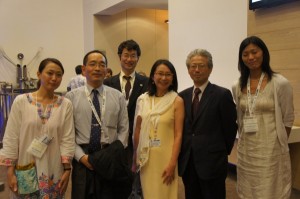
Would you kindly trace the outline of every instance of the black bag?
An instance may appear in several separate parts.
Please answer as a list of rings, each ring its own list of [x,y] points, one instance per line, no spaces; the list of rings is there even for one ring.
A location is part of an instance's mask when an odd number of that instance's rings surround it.
[[[127,198],[130,199],[143,199],[142,187],[141,186],[140,177],[139,172],[136,172],[134,176],[133,186],[132,187],[132,191],[129,197]]]

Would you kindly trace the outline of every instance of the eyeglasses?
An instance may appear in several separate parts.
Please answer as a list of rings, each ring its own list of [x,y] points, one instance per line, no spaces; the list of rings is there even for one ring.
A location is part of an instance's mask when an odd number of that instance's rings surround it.
[[[89,66],[95,68],[97,66],[101,68],[105,68],[106,67],[106,63],[104,62],[98,62],[100,63],[95,62],[91,62],[87,64]]]
[[[194,70],[198,69],[198,70],[202,69],[206,67],[206,65],[200,64],[192,64],[191,66],[190,64],[190,69]]]
[[[163,78],[165,75],[166,78],[170,78],[174,76],[173,75],[172,73],[164,73],[158,72],[156,73],[155,73],[158,77]]]
[[[135,54],[122,54],[122,57],[126,59],[132,58],[130,59],[135,60],[139,57]]]

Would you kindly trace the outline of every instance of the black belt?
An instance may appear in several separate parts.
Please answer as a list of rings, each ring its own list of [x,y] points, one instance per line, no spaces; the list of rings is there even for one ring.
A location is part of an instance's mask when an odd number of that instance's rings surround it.
[[[90,144],[79,144],[79,146],[83,149],[88,149],[89,145]],[[101,144],[101,150],[106,148],[111,144],[106,143],[102,143],[104,144]]]

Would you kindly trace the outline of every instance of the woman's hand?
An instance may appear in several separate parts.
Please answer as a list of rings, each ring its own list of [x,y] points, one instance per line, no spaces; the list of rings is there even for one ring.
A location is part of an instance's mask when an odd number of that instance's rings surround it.
[[[171,184],[174,179],[175,164],[174,166],[172,165],[168,165],[163,172],[162,176],[163,180],[163,183],[169,185]]]
[[[63,174],[62,175],[61,179],[58,186],[60,190],[60,194],[63,195],[64,195],[67,189],[70,175],[71,171],[72,170],[65,170]]]
[[[137,164],[133,163],[131,169],[131,170],[134,174],[136,171],[137,166],[135,165]]]
[[[133,160],[131,170],[134,174],[135,173],[137,169],[136,159],[137,155],[136,154],[136,150],[134,150],[133,155]]]
[[[7,177],[8,185],[11,191],[17,194],[18,188],[17,183],[17,179],[15,174],[15,170],[14,166],[9,166],[11,167],[8,167],[7,173]]]

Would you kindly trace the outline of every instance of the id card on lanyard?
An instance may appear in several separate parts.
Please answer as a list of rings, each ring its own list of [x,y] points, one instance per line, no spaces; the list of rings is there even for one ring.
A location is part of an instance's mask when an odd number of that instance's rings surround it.
[[[158,125],[160,117],[161,116],[157,116],[157,118],[153,121],[152,121],[154,128],[154,135],[152,139],[150,141],[150,147],[160,147],[161,145],[161,141],[157,136]],[[152,105],[151,109],[154,109],[154,96],[152,99]]]
[[[56,110],[50,109],[49,111],[48,108],[49,105],[46,106],[47,114],[45,117],[42,113],[42,103],[40,107],[36,106],[39,117],[41,120],[42,125],[42,129],[40,135],[42,136],[38,136],[34,138],[27,149],[27,152],[36,157],[37,158],[42,158],[48,147],[54,137],[52,136],[50,136],[49,130],[49,126],[48,120],[49,120],[51,115],[51,111],[53,112]],[[37,94],[36,96],[35,103],[38,104],[37,99]],[[37,124],[39,123],[38,120],[39,120],[37,117]],[[54,107],[52,103],[51,108],[53,108]],[[54,98],[54,96],[52,99],[53,102]],[[35,128],[38,129],[38,126]],[[46,129],[46,131],[43,130]]]
[[[34,139],[31,143],[27,151],[28,152],[34,156],[38,158],[41,158],[45,152],[47,148],[51,141],[52,141],[53,137],[49,137],[48,135],[44,134],[42,137],[38,138],[34,138]]]
[[[254,133],[258,131],[258,122],[257,118],[254,113],[256,102],[256,101],[258,97],[261,86],[265,73],[262,73],[260,77],[258,85],[256,89],[255,94],[251,103],[251,98],[250,81],[250,77],[248,77],[247,86],[247,102],[248,106],[249,116],[245,116],[243,120],[243,124],[244,132],[247,133]]]

